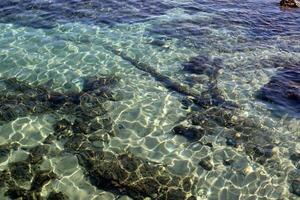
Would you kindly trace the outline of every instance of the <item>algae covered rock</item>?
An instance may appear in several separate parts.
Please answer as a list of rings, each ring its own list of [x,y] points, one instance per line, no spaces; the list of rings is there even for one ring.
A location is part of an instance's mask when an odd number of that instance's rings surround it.
[[[42,162],[43,158],[43,156],[47,154],[49,150],[49,146],[45,145],[38,145],[34,147],[29,150],[30,155],[28,156],[27,160],[30,164],[34,165],[39,163]]]
[[[65,119],[63,119],[59,121],[54,124],[53,128],[54,130],[54,134],[57,135],[65,135],[67,131],[69,131],[71,127],[71,123],[67,120]]]
[[[204,134],[204,131],[202,129],[193,127],[186,127],[182,125],[180,125],[173,128],[173,133],[176,135],[180,135],[184,137],[190,141],[196,141],[202,138]]]
[[[0,171],[0,187],[4,187],[7,182],[9,181],[10,177],[10,172],[7,170],[2,170],[4,171]]]
[[[38,171],[35,175],[33,179],[31,185],[31,189],[29,190],[33,191],[40,192],[44,185],[45,185],[51,180],[57,178],[57,176],[54,172],[46,170],[41,170],[43,171]]]
[[[114,100],[114,95],[111,89],[114,86],[118,79],[113,76],[88,76],[82,78],[83,83],[83,87],[82,91],[76,92],[71,91],[64,93],[53,91],[51,89],[44,86],[29,84],[23,81],[18,80],[15,78],[1,79],[0,82],[7,86],[3,93],[7,93],[9,95],[0,95],[0,121],[8,122],[16,119],[19,117],[23,117],[29,115],[36,115],[45,113],[58,112],[61,114],[74,115],[84,120],[90,120],[98,116],[102,115],[107,112],[103,107],[102,102]],[[63,121],[55,127],[55,131],[59,133],[64,132],[69,126]]]
[[[61,192],[57,192],[53,191],[48,195],[47,200],[69,200],[69,197],[63,193]]]
[[[131,153],[117,155],[107,151],[97,151],[85,150],[78,155],[81,164],[87,172],[87,175],[93,185],[101,189],[108,190],[116,193],[125,194],[134,199],[143,199],[147,197],[154,199],[188,199],[193,197],[192,192],[193,189],[192,178],[188,177],[182,177],[171,174],[162,166],[157,166],[152,164],[132,155]]]
[[[293,180],[291,184],[291,192],[297,195],[298,196],[300,196],[300,180]]]
[[[32,171],[29,163],[25,161],[21,161],[12,163],[9,164],[9,168],[12,178],[13,178],[17,181],[23,182],[26,181],[30,181],[32,177]]]
[[[300,66],[295,67],[286,67],[282,69],[278,70],[277,74],[271,78],[271,80],[266,84],[258,91],[257,96],[260,99],[268,102],[276,106],[278,110],[291,113],[298,115],[300,114]]]

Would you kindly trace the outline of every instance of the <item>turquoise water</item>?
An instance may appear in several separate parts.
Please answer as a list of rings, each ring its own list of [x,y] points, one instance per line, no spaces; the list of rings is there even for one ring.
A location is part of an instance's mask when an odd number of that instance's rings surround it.
[[[1,144],[0,169],[10,171],[10,180],[0,185],[0,199],[9,199],[7,191],[17,186],[31,192],[33,178],[40,170],[53,171],[57,177],[46,182],[37,193],[43,198],[47,198],[52,191],[62,192],[71,199],[159,199],[143,191],[137,191],[139,197],[131,192],[128,185],[119,183],[110,187],[105,187],[90,180],[89,168],[82,164],[80,158],[86,149],[111,152],[115,155],[129,154],[154,167],[162,167],[170,177],[188,177],[193,186],[187,195],[200,199],[298,199],[300,183],[299,161],[300,155],[300,84],[300,32],[299,9],[280,9],[277,1],[205,1],[168,0],[160,1],[83,1],[37,0],[11,1],[5,0],[0,2],[0,67],[1,113],[0,140]],[[33,100],[28,98],[35,89],[15,89],[6,82],[13,77],[12,86],[24,83],[33,88],[43,87],[51,97],[52,92],[68,95],[72,93],[80,94],[80,109],[84,101],[82,91],[95,98],[101,97],[97,104],[76,112],[61,108],[66,102],[43,100]],[[81,119],[84,112],[93,113],[103,108],[107,110],[87,119],[101,121],[103,126],[105,119],[109,119],[111,126],[94,129],[86,134],[70,132],[71,136],[57,137],[49,144],[43,141],[49,136],[56,135],[55,124],[64,118],[76,125],[76,119]],[[93,91],[85,91],[85,78],[94,76],[103,77],[117,76],[117,82],[114,86],[103,86],[105,92],[107,87],[112,91],[113,101]],[[32,148],[42,145],[49,149],[38,164],[28,164]],[[73,141],[72,135],[97,138],[88,141],[85,147],[76,151],[65,144]],[[24,174],[14,175],[13,165],[22,162],[30,168],[31,175],[26,179]],[[202,120],[200,124],[193,124],[194,115],[199,115]],[[211,168],[199,164],[204,160],[209,160]],[[181,84],[186,92],[174,87],[174,83]],[[30,105],[35,109],[28,111],[20,105]],[[194,127],[200,135],[196,135],[187,127]],[[175,130],[180,125],[186,128],[181,132]],[[183,199],[177,196],[161,199]],[[7,100],[18,98],[17,103]],[[230,113],[230,119],[226,119],[226,113]],[[77,109],[77,103],[70,103]]]

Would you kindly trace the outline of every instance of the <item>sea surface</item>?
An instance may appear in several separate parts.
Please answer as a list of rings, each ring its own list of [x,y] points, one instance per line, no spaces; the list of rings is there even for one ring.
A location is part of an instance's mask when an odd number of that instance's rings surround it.
[[[114,155],[127,155],[155,168],[160,167],[170,177],[188,177],[192,186],[187,196],[198,200],[273,199],[300,199],[300,9],[279,8],[279,0],[121,0],[0,0],[0,199],[26,198],[24,197],[50,199],[50,193],[73,200],[156,199],[165,191],[149,193],[153,184],[146,184],[147,188],[139,190],[134,182],[144,177],[142,173],[138,179],[121,184],[118,175],[106,177],[104,184],[92,180],[93,172],[81,159],[83,155],[88,157],[87,150],[109,152]],[[44,174],[45,181],[36,182],[37,174]],[[164,199],[182,199],[181,195],[172,197],[167,195]],[[90,88],[88,83],[94,80],[96,84]],[[64,121],[66,130],[59,129]],[[107,83],[111,77],[116,80]],[[33,189],[34,181],[38,188]],[[100,122],[92,127],[94,121]],[[82,127],[88,127],[86,133]],[[96,169],[102,172],[108,169]]]

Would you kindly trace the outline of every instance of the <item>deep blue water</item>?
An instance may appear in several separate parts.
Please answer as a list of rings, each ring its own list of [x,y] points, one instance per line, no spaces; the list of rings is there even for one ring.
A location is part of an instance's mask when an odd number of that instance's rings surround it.
[[[75,199],[222,199],[298,199],[300,195],[300,120],[300,9],[280,8],[278,0],[213,1],[199,0],[0,0],[0,177],[0,199],[64,198]],[[124,180],[124,169],[132,177]],[[162,183],[166,177],[173,181]]]

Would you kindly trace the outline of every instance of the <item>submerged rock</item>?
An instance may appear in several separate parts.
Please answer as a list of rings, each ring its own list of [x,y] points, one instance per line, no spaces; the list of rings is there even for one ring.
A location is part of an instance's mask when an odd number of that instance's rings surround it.
[[[30,154],[27,160],[29,163],[35,165],[33,164],[37,164],[39,163],[43,160],[43,156],[47,154],[49,150],[49,146],[45,145],[38,145],[34,147],[29,150]]]
[[[245,150],[247,155],[249,155],[252,159],[261,164],[264,164],[267,160],[268,159],[272,158],[277,152],[278,150],[278,148],[273,146],[273,145],[260,146],[256,144],[249,143],[248,145],[246,142],[245,146]]]
[[[201,160],[200,159],[199,165],[204,169],[208,171],[211,171],[213,168],[213,166],[210,160],[211,159],[206,158]]]
[[[195,141],[201,139],[203,137],[204,133],[200,128],[190,127],[186,127],[182,125],[180,125],[173,128],[173,133],[176,135],[180,135],[191,141]]]
[[[88,133],[89,126],[88,125],[86,122],[84,122],[81,120],[76,119],[73,124],[72,127],[72,131],[75,133],[82,133],[84,134]]]
[[[233,164],[234,162],[234,160],[230,159],[226,159],[224,160],[223,161],[223,165],[225,166],[229,166]]]
[[[114,155],[113,153],[104,151],[92,151],[86,150],[79,153],[79,160],[81,165],[86,169],[88,177],[90,178],[92,184],[101,189],[107,190],[127,195],[134,199],[143,199],[147,197],[160,200],[167,199],[187,199],[192,197],[192,179],[189,177],[180,177],[167,172],[164,167],[153,165],[145,161],[130,154],[126,154]]]
[[[102,77],[94,76],[84,77],[83,87],[83,91],[86,92],[98,90],[105,91],[109,92],[107,91],[108,87],[107,86],[116,84],[118,81],[117,77],[112,76],[110,77]]]
[[[84,78],[83,90],[76,93],[62,93],[54,92],[46,88],[27,84],[21,81],[5,79],[8,96],[4,96],[0,95],[0,121],[9,122],[21,116],[55,113],[66,117],[72,119],[73,123],[65,119],[60,120],[53,125],[54,133],[50,135],[40,144],[32,148],[23,147],[29,154],[28,158],[23,161],[8,163],[8,170],[0,172],[0,186],[9,186],[6,195],[13,199],[41,199],[40,193],[44,186],[52,180],[57,178],[56,174],[51,171],[40,170],[40,164],[43,160],[43,157],[48,154],[51,142],[55,139],[63,143],[65,152],[79,154],[89,148],[95,148],[87,138],[91,139],[93,136],[101,139],[113,134],[113,122],[103,105],[106,101],[113,100],[111,90],[111,86],[117,82],[115,77],[94,76]],[[94,177],[91,172],[90,179],[94,181],[94,185],[109,189],[114,188],[122,193],[124,188],[129,187],[133,196],[138,193],[145,190],[147,194],[154,195],[145,188],[149,188],[158,181],[145,181],[144,185],[133,182],[133,180],[138,181],[136,171],[140,163],[130,157],[123,156],[115,157],[114,163],[105,162],[109,155],[107,152],[104,160],[98,160],[104,164],[103,168],[93,165],[90,166],[102,177]],[[0,145],[0,157],[7,157],[11,149],[15,149],[18,147],[14,144]],[[53,193],[48,196],[48,199],[69,199],[61,193]],[[16,186],[28,181],[32,181],[30,189]],[[19,106],[23,105],[27,108],[20,111]],[[145,187],[136,192],[135,187]],[[136,186],[126,185],[127,184],[137,184]],[[125,186],[122,183],[127,178]],[[96,135],[90,134],[98,131]],[[129,178],[128,174],[133,174]],[[18,95],[10,95],[16,93]],[[157,190],[156,193],[161,192]]]
[[[74,134],[76,135],[71,136],[66,142],[64,145],[64,148],[68,151],[77,151],[84,148],[85,147],[84,145],[87,139],[84,135],[78,134]]]
[[[65,103],[66,103],[67,99],[67,97],[60,93],[56,92],[55,93],[53,92],[49,94],[48,95],[48,99],[46,99],[50,102],[50,106],[54,108],[58,107]]]
[[[300,197],[300,180],[293,180],[291,183],[291,192],[295,194]]]
[[[21,197],[22,199],[27,196],[28,196],[28,193],[26,189],[15,186],[16,187],[9,188],[5,194],[7,196],[11,198],[12,199],[17,199]]]
[[[280,6],[294,8],[300,8],[300,1],[296,0],[281,0],[280,2]]]
[[[11,145],[9,144],[3,144],[5,145],[0,145],[0,160],[3,160],[1,159],[7,157],[10,152],[11,148]]]
[[[26,190],[26,189],[16,186],[9,188],[5,194],[7,196],[11,198],[11,199],[15,199],[30,200],[41,200],[43,199],[40,194],[41,193]]]
[[[18,162],[11,163],[9,164],[9,168],[12,178],[13,178],[17,181],[23,182],[28,181],[30,181],[32,177],[32,173],[31,168],[29,163],[25,161],[20,161]]]
[[[4,171],[0,171],[0,187],[4,187],[7,182],[8,180],[9,182],[10,176],[10,172],[7,170],[2,170]]]
[[[300,153],[296,152],[297,153],[294,153],[290,155],[290,159],[295,162],[296,162],[300,161]]]
[[[257,97],[260,99],[276,105],[278,109],[284,112],[288,112],[293,113],[300,116],[300,66],[296,66],[294,67],[288,67],[278,70],[277,74],[271,78],[269,82],[261,88],[257,94]]]
[[[70,130],[71,126],[71,124],[68,120],[64,119],[61,120],[55,123],[53,127],[54,131],[54,134],[57,135],[65,134],[66,132]]]
[[[81,119],[88,121],[98,116],[100,116],[106,113],[106,111],[103,107],[103,102],[110,100],[114,100],[111,90],[112,86],[117,82],[117,78],[110,76],[95,76],[89,77],[83,77],[83,90],[79,92],[61,93],[52,91],[50,88],[45,88],[45,86],[40,86],[30,85],[22,81],[15,79],[6,79],[0,80],[5,84],[6,88],[5,92],[14,93],[12,94],[18,93],[15,95],[0,96],[0,121],[4,121],[7,122],[12,121],[19,117],[23,117],[29,115],[34,115],[52,112],[59,112],[60,114],[73,115]],[[65,131],[68,126],[64,121],[60,121],[55,128],[56,131],[60,133]]]
[[[42,171],[37,171],[32,181],[31,186],[31,191],[40,192],[42,190],[43,186],[47,184],[50,180],[57,178],[57,176],[54,172],[46,170]]]
[[[61,192],[57,192],[53,191],[48,195],[47,200],[69,200],[69,197],[63,193]]]
[[[183,70],[191,73],[198,74],[204,74],[210,77],[212,76],[216,76],[216,74],[220,68],[222,63],[222,60],[218,58],[213,59],[208,56],[204,55],[200,55],[196,57],[193,57],[188,61],[182,64],[183,68]]]
[[[235,139],[231,138],[227,138],[226,140],[226,144],[229,146],[237,147],[238,145],[238,143]]]

